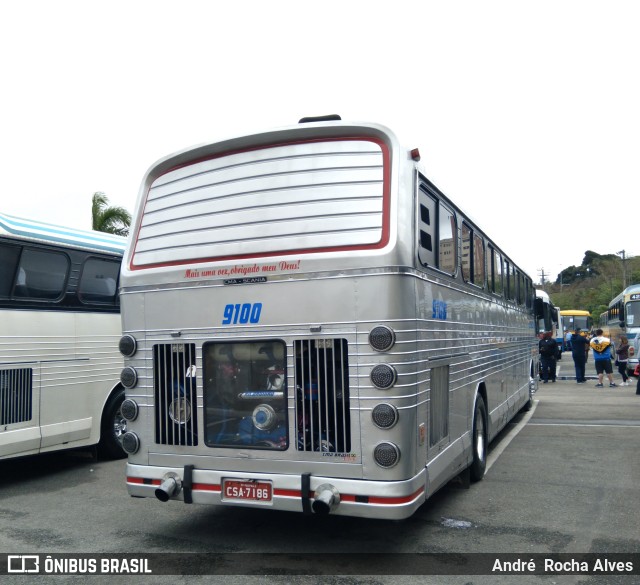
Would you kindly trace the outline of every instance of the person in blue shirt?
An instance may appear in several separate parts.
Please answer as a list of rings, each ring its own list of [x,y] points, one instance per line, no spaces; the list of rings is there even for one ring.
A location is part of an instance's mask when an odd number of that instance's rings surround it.
[[[612,345],[610,339],[604,336],[602,329],[596,329],[596,336],[590,341],[590,346],[593,351],[595,365],[598,378],[598,383],[595,387],[603,387],[603,383],[604,373],[606,373],[609,380],[609,387],[617,387],[613,380],[613,369],[611,364],[612,354]]]
[[[587,356],[589,349],[589,342],[585,336],[581,335],[580,330],[578,328],[572,338],[573,339],[572,350],[572,357],[574,362],[576,374],[576,383],[586,383],[585,371]]]

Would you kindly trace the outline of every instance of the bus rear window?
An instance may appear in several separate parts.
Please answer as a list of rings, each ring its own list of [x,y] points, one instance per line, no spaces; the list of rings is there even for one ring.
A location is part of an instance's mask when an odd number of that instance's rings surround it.
[[[277,254],[295,254],[332,250],[380,248],[389,238],[384,226],[385,182],[386,146],[371,139],[363,138],[276,145],[246,152],[237,152],[181,166],[158,177],[150,186],[136,240],[132,267],[139,268],[225,259],[267,256]]]
[[[286,351],[283,341],[207,343],[203,346],[206,443],[209,447],[227,447],[284,450],[287,446]]]

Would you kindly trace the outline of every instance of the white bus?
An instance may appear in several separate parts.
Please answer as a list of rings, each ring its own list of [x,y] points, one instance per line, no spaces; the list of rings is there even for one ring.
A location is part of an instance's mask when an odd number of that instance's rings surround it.
[[[600,326],[616,346],[620,343],[620,336],[623,335],[627,337],[629,345],[629,356],[627,367],[629,373],[633,373],[638,362],[640,351],[640,284],[634,284],[627,287],[610,302],[607,311],[602,314],[600,320]]]
[[[562,326],[562,321],[560,315],[560,311],[558,307],[554,307],[548,294],[545,290],[536,289],[535,293],[537,306],[536,311],[538,320],[537,325],[537,331],[539,335],[545,332],[552,332],[552,335],[560,345]]]
[[[417,151],[402,148],[388,128],[374,124],[351,124],[332,117],[302,120],[295,126],[199,146],[162,159],[151,167],[143,179],[121,277],[124,369],[121,378],[128,391],[122,410],[129,426],[122,443],[129,455],[126,480],[130,495],[197,503],[396,519],[410,516],[429,496],[455,476],[478,481],[484,474],[488,442],[522,409],[530,405],[537,382],[536,302],[532,282],[482,230],[424,176]]]
[[[124,362],[117,347],[121,333],[118,290],[119,272],[126,239],[98,232],[85,232],[0,214],[0,459],[96,445],[101,456],[113,458],[126,456],[120,443],[127,423],[119,414],[125,391],[118,380]]]

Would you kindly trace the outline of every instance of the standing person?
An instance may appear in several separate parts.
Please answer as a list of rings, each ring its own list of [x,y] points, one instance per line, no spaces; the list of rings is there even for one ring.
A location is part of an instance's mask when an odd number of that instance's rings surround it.
[[[587,356],[589,349],[589,342],[586,337],[580,334],[581,329],[576,329],[575,333],[572,337],[573,341],[572,348],[572,355],[575,367],[577,383],[585,383],[586,381],[585,373]]]
[[[558,351],[558,345],[556,340],[552,336],[552,331],[546,331],[543,337],[539,342],[539,351],[541,358],[541,364],[543,383],[546,384],[551,376],[551,382],[555,383],[556,379],[556,358]]]
[[[624,386],[629,386],[627,372],[628,354],[629,346],[627,337],[621,334],[620,339],[620,344],[615,350],[617,356],[616,363],[618,370],[622,377],[623,381],[621,385]]]
[[[602,329],[596,329],[596,336],[590,341],[590,346],[593,351],[595,365],[598,378],[598,382],[597,387],[603,387],[603,383],[604,373],[606,373],[609,380],[609,387],[617,387],[613,380],[613,371],[611,363],[612,356],[611,351],[611,343],[610,339],[604,336]]]
[[[567,330],[566,332],[565,339],[565,349],[567,350],[571,350],[572,348],[571,342],[572,336],[572,335],[571,331]],[[578,333],[579,329],[576,329],[576,334]]]
[[[636,390],[636,395],[640,395],[640,362],[636,367],[634,371],[634,375],[638,377],[638,380]]]

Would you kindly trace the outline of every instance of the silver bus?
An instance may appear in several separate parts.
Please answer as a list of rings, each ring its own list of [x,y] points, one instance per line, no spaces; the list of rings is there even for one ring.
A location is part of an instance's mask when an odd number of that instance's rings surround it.
[[[120,406],[124,398],[124,389],[119,380],[124,361],[116,346],[121,335],[118,289],[120,267],[126,239],[98,232],[81,231],[0,214],[0,459],[96,445],[101,456],[112,458],[124,457],[120,439],[126,428],[126,420],[120,416]]]
[[[126,481],[131,496],[199,503],[393,519],[406,518],[451,478],[479,480],[484,476],[488,444],[519,411],[530,406],[537,383],[536,297],[532,282],[510,257],[424,175],[418,150],[404,149],[390,130],[378,124],[350,123],[333,116],[301,120],[298,125],[190,148],[160,160],[149,169],[142,182],[121,275],[123,383],[127,390],[122,412],[129,424],[122,443],[128,454]]]
[[[640,284],[634,284],[627,287],[610,302],[607,310],[600,317],[600,326],[616,346],[620,344],[620,336],[626,336],[629,344],[629,356],[627,364],[627,370],[629,374],[633,373],[639,361],[640,349]]]

